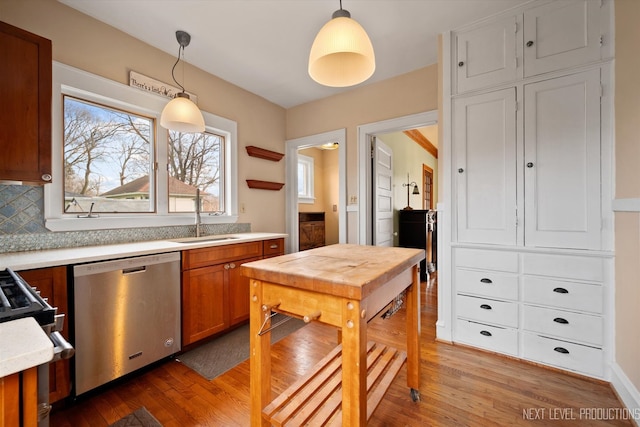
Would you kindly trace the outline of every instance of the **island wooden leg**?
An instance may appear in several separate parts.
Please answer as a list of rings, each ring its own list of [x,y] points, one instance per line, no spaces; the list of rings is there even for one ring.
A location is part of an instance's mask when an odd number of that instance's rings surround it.
[[[271,325],[271,320],[269,319],[265,322],[264,312],[262,311],[263,299],[263,285],[261,281],[251,279],[250,284],[251,288],[250,317],[250,371],[251,427],[267,427],[271,424],[262,417],[262,409],[271,402],[271,347],[270,332],[259,335],[261,328],[268,329]]]
[[[420,384],[420,321],[420,283],[418,266],[413,266],[412,277],[413,277],[412,284],[407,290],[406,296],[407,302],[406,324],[407,336],[407,384],[411,390],[411,396],[414,401],[420,400],[419,388]]]
[[[366,426],[367,420],[367,371],[366,360],[367,352],[366,347],[367,331],[366,316],[361,316],[361,311],[366,308],[361,306],[359,301],[343,301],[342,317],[343,321],[342,330],[342,389],[343,397],[342,404],[343,426]]]

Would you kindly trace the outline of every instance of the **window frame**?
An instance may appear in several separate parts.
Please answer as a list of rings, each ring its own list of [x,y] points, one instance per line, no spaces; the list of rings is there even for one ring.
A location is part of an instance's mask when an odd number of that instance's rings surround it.
[[[314,166],[314,157],[298,154],[298,168],[300,164],[305,165],[306,177],[304,181],[307,185],[305,187],[304,194],[298,193],[298,203],[305,204],[315,204],[314,181],[314,177],[315,173]],[[298,176],[298,182],[300,181]]]
[[[166,98],[150,93],[53,61],[52,156],[53,182],[44,186],[45,226],[52,231],[67,231],[185,225],[194,224],[194,213],[169,213],[168,205],[168,132],[159,125],[161,112],[168,101]],[[72,96],[153,118],[155,122],[155,183],[155,211],[140,213],[118,213],[114,214],[100,213],[98,218],[78,218],[77,213],[71,214],[63,213],[64,176],[63,171],[63,94]],[[201,219],[203,224],[226,223],[233,223],[238,221],[237,148],[237,122],[203,111],[206,131],[218,134],[225,138],[224,154],[225,170],[224,182],[225,208],[224,214],[214,215],[202,214]]]

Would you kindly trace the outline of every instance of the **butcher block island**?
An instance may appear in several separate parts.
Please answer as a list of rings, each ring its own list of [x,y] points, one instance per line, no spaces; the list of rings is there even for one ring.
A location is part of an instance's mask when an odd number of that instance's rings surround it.
[[[251,301],[250,314],[251,426],[322,425],[365,426],[367,422],[393,380],[406,361],[408,394],[414,401],[419,399],[419,263],[425,257],[424,250],[416,249],[338,244],[243,264],[241,273],[249,278]],[[316,366],[310,374],[291,385],[284,393],[272,399],[270,342],[271,316],[275,311],[309,321],[316,321],[337,327],[340,344]],[[367,323],[389,305],[393,306],[402,293],[406,302],[406,317],[407,353],[373,342],[367,342]]]

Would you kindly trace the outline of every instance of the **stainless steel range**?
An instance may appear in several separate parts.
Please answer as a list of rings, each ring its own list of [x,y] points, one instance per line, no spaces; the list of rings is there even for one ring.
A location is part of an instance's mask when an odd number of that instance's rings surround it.
[[[40,296],[38,291],[32,287],[18,274],[7,268],[0,272],[0,323],[27,317],[33,317],[47,334],[54,346],[54,356],[51,363],[57,360],[69,358],[74,355],[74,349],[59,332],[63,329],[64,314],[57,314],[57,308],[52,307]],[[49,413],[51,409],[49,398],[49,364],[43,364],[38,367],[38,427],[49,427]]]

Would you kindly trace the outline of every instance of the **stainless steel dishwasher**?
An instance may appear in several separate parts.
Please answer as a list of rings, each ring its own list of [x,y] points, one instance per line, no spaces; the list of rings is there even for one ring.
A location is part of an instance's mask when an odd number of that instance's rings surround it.
[[[75,392],[76,396],[179,351],[181,342],[180,331],[180,253],[168,253],[74,266],[74,300]]]

